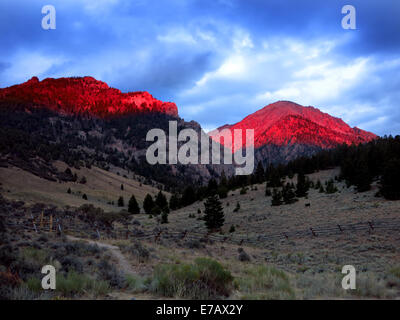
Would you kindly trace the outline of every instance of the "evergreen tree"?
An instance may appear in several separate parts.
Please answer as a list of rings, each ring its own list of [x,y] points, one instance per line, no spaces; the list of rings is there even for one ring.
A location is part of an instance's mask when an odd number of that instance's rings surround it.
[[[155,199],[155,204],[162,210],[164,209],[162,208],[168,207],[168,202],[165,196],[162,192],[161,190],[160,190]]]
[[[117,203],[118,207],[124,207],[124,198],[121,196],[120,196]]]
[[[262,165],[261,161],[259,161],[256,169],[254,174],[255,178],[255,183],[262,183],[265,179],[265,173],[263,165]]]
[[[175,194],[172,195],[169,202],[169,208],[172,210],[177,210],[180,206],[180,200],[179,195],[175,193]]]
[[[296,193],[295,193],[298,198],[307,196],[309,188],[308,182],[306,180],[304,173],[300,172],[301,173],[298,173],[296,189]]]
[[[273,206],[278,206],[282,204],[282,193],[278,190],[274,188],[273,190],[271,204]]]
[[[146,214],[151,214],[151,212],[155,204],[151,195],[149,194],[147,194],[144,200],[143,204],[143,208]]]
[[[124,191],[124,185],[122,183],[120,187],[122,191],[123,189]]]
[[[371,189],[372,178],[370,173],[366,162],[362,160],[357,163],[355,170],[353,174],[353,182],[358,192],[363,192],[367,191]]]
[[[208,183],[207,190],[207,196],[213,195],[217,193],[218,188],[218,184],[216,180],[214,179],[210,179]]]
[[[331,179],[327,182],[326,187],[326,193],[328,194],[332,194],[337,192],[338,190],[336,186],[334,185],[334,181]]]
[[[86,194],[83,194],[82,198],[85,200],[88,200],[88,198]]]
[[[129,201],[128,206],[128,212],[130,212],[132,214],[139,214],[140,212],[140,208],[134,195],[132,195]]]
[[[168,223],[168,213],[169,212],[163,211],[161,215],[161,224],[165,224]]]
[[[220,199],[227,198],[228,194],[228,188],[226,186],[222,185],[221,184],[218,188],[218,194]]]
[[[267,178],[267,187],[275,188],[283,186],[282,185],[281,176],[279,171],[277,168],[271,167],[269,170],[269,172]]]
[[[72,193],[71,189],[69,188],[68,187],[67,193],[70,194]]]
[[[224,214],[221,201],[219,200],[217,195],[213,195],[209,197],[208,197],[204,204],[205,208],[204,214],[204,218],[207,229],[211,231],[218,230],[223,226],[225,220],[224,218]]]
[[[283,200],[285,204],[291,204],[297,201],[297,199],[295,199],[295,195],[296,197],[294,190],[293,190],[291,185],[288,183],[283,187],[282,194]]]
[[[390,200],[400,200],[400,159],[390,159],[387,163],[383,171],[383,174],[381,178],[381,184],[380,191],[384,198]]]
[[[196,200],[196,194],[193,188],[194,187],[188,186],[184,191],[181,201],[182,206],[187,206],[194,203]]]
[[[151,210],[150,214],[154,216],[157,216],[161,214],[162,212],[161,208],[158,205],[154,204],[153,208]]]

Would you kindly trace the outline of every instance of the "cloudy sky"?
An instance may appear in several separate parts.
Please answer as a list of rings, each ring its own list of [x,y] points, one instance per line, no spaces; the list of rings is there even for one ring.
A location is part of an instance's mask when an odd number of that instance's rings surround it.
[[[400,1],[396,0],[216,0],[76,0],[72,1],[38,0],[0,0],[0,88],[26,81],[36,74],[39,78],[90,75],[124,91],[146,90],[161,100],[176,102],[181,116],[187,120],[196,120],[207,130],[228,123],[233,123],[268,104],[280,100],[290,100],[305,105],[311,105],[342,119],[350,124],[380,134],[400,134]],[[356,8],[357,30],[343,30],[341,8],[348,3]],[[52,4],[56,9],[56,30],[42,30],[42,6]]]

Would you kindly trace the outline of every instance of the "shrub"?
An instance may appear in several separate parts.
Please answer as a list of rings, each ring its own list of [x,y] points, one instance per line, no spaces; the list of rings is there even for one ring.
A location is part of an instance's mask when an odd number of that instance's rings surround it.
[[[125,281],[126,279],[127,290],[128,290],[133,293],[137,293],[145,291],[146,287],[143,279],[137,276],[127,275]]]
[[[119,288],[123,288],[125,285],[125,280],[122,276],[118,271],[115,266],[111,264],[106,260],[105,261],[104,259],[100,261],[98,265],[101,279],[105,280],[113,287]]]
[[[166,264],[157,266],[154,271],[154,276],[151,285],[151,289],[154,293],[169,297],[176,297],[194,299],[215,299],[224,296],[229,296],[232,289],[232,284],[233,278],[229,271],[225,270],[218,262],[207,258],[197,258],[193,264]]]
[[[109,286],[108,282],[104,281],[98,280],[93,279],[86,275],[77,273],[73,271],[64,276],[62,275],[56,275],[56,291],[61,293],[65,296],[70,296],[82,294],[87,291],[92,293],[96,295],[102,295],[106,294],[109,290]]]
[[[140,261],[138,262],[144,262],[148,260],[150,256],[150,251],[139,242],[135,242],[135,243],[128,247],[124,247],[123,250],[124,252],[128,252],[134,256]]]
[[[294,299],[295,297],[294,291],[291,286],[289,279],[286,273],[273,267],[261,266],[257,266],[255,267],[251,267],[245,270],[245,275],[237,280],[239,290],[246,294],[241,298],[260,299]]]

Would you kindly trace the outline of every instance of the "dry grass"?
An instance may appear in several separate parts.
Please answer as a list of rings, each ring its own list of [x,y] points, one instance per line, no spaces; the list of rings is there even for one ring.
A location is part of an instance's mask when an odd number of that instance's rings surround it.
[[[118,211],[122,209],[116,205],[119,196],[123,196],[125,201],[125,207],[133,193],[140,204],[143,200],[147,193],[154,195],[159,191],[156,188],[142,184],[135,180],[123,177],[127,173],[121,171],[120,175],[93,166],[91,169],[84,167],[78,170],[71,168],[72,172],[78,174],[78,182],[65,182],[61,183],[44,180],[30,173],[15,167],[4,168],[0,168],[0,180],[4,196],[10,199],[17,200],[22,200],[28,203],[42,202],[62,207],[68,205],[72,207],[78,207],[84,204],[90,203],[107,211]],[[57,161],[56,166],[61,172],[67,168],[67,164]],[[79,183],[81,176],[85,176],[87,180],[86,184]],[[82,199],[83,194],[87,194],[88,200]],[[69,187],[72,191],[71,195],[67,193]],[[121,184],[124,184],[124,190],[121,190]],[[114,200],[114,205],[107,204]]]

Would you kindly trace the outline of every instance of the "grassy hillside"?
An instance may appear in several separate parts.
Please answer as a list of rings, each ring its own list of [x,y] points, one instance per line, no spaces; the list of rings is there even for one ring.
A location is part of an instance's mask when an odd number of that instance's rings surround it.
[[[141,183],[129,177],[128,173],[119,169],[119,175],[115,172],[108,171],[92,166],[91,170],[85,167],[80,168],[79,170],[72,168],[72,172],[77,174],[78,178],[77,182],[52,182],[38,177],[30,173],[15,167],[0,168],[0,181],[4,196],[10,199],[17,200],[23,200],[28,204],[38,202],[55,205],[61,207],[68,205],[72,207],[78,207],[84,204],[88,203],[101,208],[107,211],[118,211],[123,208],[117,206],[117,201],[120,196],[124,197],[126,209],[130,197],[133,193],[141,206],[146,193],[154,195],[159,191],[155,188]],[[68,167],[65,163],[58,161],[55,164],[58,170],[63,171]],[[85,185],[79,182],[83,176],[87,179]],[[88,201],[82,198],[83,194],[87,195]],[[70,188],[71,194],[66,192]],[[121,191],[121,183],[124,187]],[[113,200],[114,205],[110,204]]]

